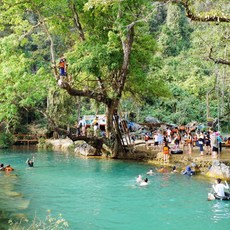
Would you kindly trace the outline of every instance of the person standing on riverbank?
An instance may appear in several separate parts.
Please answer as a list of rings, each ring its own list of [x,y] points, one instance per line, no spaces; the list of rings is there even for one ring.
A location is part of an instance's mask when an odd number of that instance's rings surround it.
[[[205,141],[206,151],[206,155],[211,155],[211,145],[210,136],[210,132],[208,131],[205,135]]]
[[[148,143],[150,139],[150,137],[148,133],[146,132],[144,137],[146,148],[147,149],[149,149],[149,143]]]
[[[96,116],[92,123],[93,128],[94,132],[94,136],[97,137],[98,135],[99,124],[99,120],[98,116]]]
[[[157,150],[158,150],[159,146],[158,148],[159,144],[158,133],[157,130],[154,134],[153,139],[154,137],[154,149]]]
[[[76,132],[77,136],[85,136],[86,132],[86,122],[85,121],[81,116],[77,126],[77,134]]]
[[[212,154],[212,158],[216,159],[217,157],[218,150],[218,146],[217,137],[214,131],[214,130],[211,129],[210,132],[210,138],[211,146]]]
[[[193,148],[193,142],[192,138],[193,140],[191,133],[189,132],[187,136],[186,143],[187,141],[188,153],[191,157],[192,154]]]
[[[178,132],[177,134],[174,135],[174,141],[176,151],[178,149],[179,149],[180,140],[180,136]]]
[[[198,132],[197,135],[199,148],[200,150],[200,156],[203,156],[204,154],[204,147],[203,149],[204,143],[204,136],[203,132]]]
[[[165,142],[163,148],[164,159],[164,163],[168,163],[169,161],[170,147],[169,147],[167,142]]]
[[[217,139],[218,153],[219,154],[221,154],[222,150],[222,141],[223,141],[221,136],[220,133],[221,132],[216,132]]]

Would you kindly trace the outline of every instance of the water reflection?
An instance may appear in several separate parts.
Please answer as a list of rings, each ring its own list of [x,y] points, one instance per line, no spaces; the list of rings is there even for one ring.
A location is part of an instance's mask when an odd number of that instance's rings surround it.
[[[0,197],[1,209],[2,211],[6,210],[12,212],[12,211],[16,212],[22,210],[27,209],[29,205],[29,200],[28,200],[24,198],[22,193],[18,192],[16,188],[15,187],[19,186],[19,180],[18,175],[12,172],[8,173],[4,172],[1,172],[0,175]]]
[[[215,202],[211,208],[212,215],[211,219],[216,222],[217,222],[223,219],[229,219],[230,217],[230,205],[228,201],[215,201]]]

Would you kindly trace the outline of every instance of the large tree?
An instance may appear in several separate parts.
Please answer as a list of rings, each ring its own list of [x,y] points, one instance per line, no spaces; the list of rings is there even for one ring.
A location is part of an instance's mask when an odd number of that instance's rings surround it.
[[[105,105],[106,109],[107,123],[107,138],[115,137],[112,153],[116,156],[121,149],[121,137],[119,134],[118,126],[114,125],[114,120],[118,119],[118,107],[127,83],[131,80],[138,80],[143,90],[143,85],[149,84],[152,79],[149,73],[149,69],[155,49],[155,42],[153,38],[149,33],[148,22],[157,5],[153,5],[151,0],[133,0],[129,1],[111,0],[104,1],[100,0],[87,0],[76,1],[72,0],[66,1],[44,1],[40,0],[32,1],[2,1],[1,9],[5,11],[2,15],[1,23],[5,28],[5,33],[14,34],[17,41],[17,46],[29,50],[26,46],[40,37],[50,51],[50,57],[48,59],[52,65],[54,78],[58,81],[59,87],[65,90],[72,96],[81,97],[87,97]],[[57,57],[64,52],[69,62],[68,79],[60,79],[57,67]],[[131,91],[137,88],[134,84],[130,84],[126,89]],[[38,66],[34,74],[39,73],[40,68]],[[47,61],[45,71],[48,72],[48,63]],[[27,59],[31,58],[28,54]],[[37,48],[32,51],[36,52]],[[14,15],[13,19],[10,15]]]

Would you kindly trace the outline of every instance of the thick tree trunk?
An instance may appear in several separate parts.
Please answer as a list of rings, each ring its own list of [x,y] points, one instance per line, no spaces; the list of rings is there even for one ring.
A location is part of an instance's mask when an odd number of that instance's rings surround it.
[[[124,148],[122,142],[122,136],[119,127],[119,118],[117,114],[118,107],[119,101],[113,101],[115,102],[108,106],[107,105],[106,112],[107,121],[106,132],[106,137],[111,140],[112,138],[113,142],[113,146],[111,146],[112,157],[115,158],[116,158],[120,155],[118,154],[124,151]]]

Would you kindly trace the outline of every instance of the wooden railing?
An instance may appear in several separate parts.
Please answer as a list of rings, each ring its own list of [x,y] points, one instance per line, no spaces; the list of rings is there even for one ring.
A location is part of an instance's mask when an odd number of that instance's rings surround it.
[[[15,138],[15,139],[14,143],[17,144],[25,144],[29,145],[30,144],[34,144],[38,143],[39,138],[46,138],[46,135],[42,134],[14,134]]]

